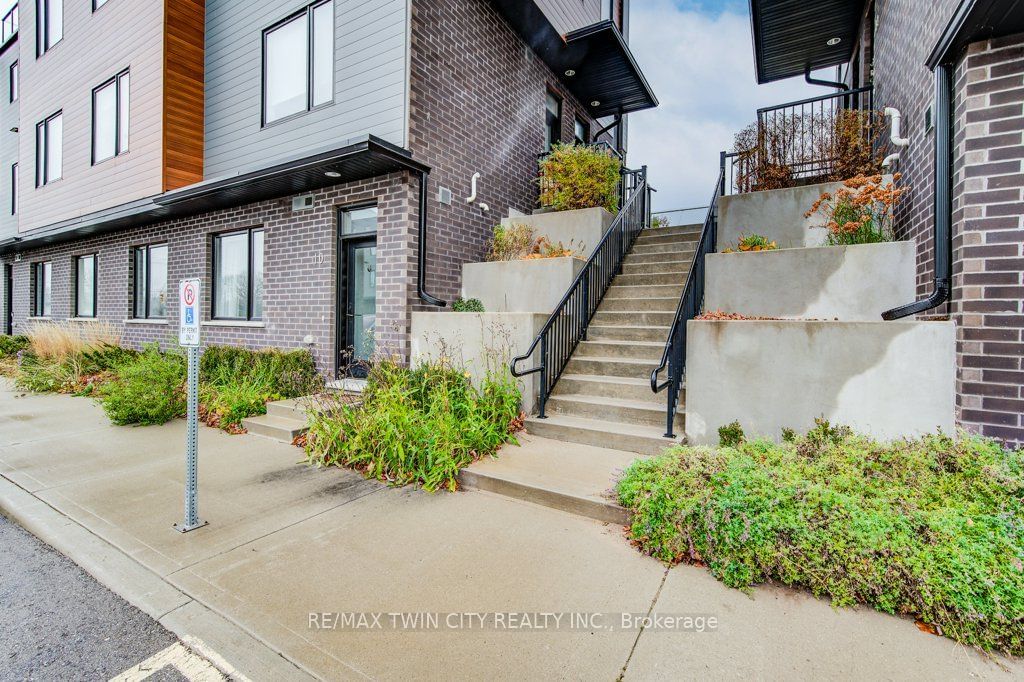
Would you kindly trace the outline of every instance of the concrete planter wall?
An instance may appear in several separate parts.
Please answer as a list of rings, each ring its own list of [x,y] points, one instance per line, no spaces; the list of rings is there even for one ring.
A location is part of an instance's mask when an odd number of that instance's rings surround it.
[[[741,235],[754,233],[763,235],[776,242],[780,249],[821,246],[826,243],[827,229],[812,226],[823,222],[820,216],[803,217],[823,192],[835,192],[843,183],[822,183],[799,187],[741,194],[723,197],[719,201],[719,209],[717,241],[718,252],[728,248],[735,248]]]
[[[914,281],[916,248],[912,241],[864,245],[790,249],[771,251],[707,255],[706,260],[706,288],[705,309],[733,312],[749,316],[836,319],[847,321],[878,321],[882,312],[914,300],[916,294]]]
[[[416,366],[432,359],[438,359],[443,354],[466,367],[475,382],[486,376],[488,370],[507,373],[511,358],[525,351],[536,337],[549,314],[516,312],[496,313],[413,312],[411,324],[411,364]],[[534,374],[518,380],[523,399],[523,409],[528,413],[533,411],[539,391],[539,374]],[[536,367],[536,358],[533,363],[523,362],[523,368]]]
[[[784,427],[807,431],[818,416],[883,439],[954,429],[955,329],[952,322],[702,321],[690,321],[687,330],[686,433],[690,444],[718,444],[717,428],[738,419],[748,435],[779,438]]]
[[[574,257],[478,263],[463,264],[463,298],[479,298],[487,312],[529,312],[550,314],[584,266],[584,261]]]
[[[538,236],[544,236],[554,243],[562,242],[566,247],[570,247],[585,258],[589,258],[612,223],[614,216],[603,208],[591,208],[568,211],[549,212],[502,219],[502,225],[507,226],[513,223],[530,225]]]

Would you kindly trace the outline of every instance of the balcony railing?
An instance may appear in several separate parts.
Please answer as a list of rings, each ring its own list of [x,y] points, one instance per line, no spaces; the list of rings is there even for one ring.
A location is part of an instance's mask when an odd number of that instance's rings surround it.
[[[18,4],[14,4],[11,8],[3,17],[0,26],[0,44],[5,44],[18,32],[19,22],[19,15]]]
[[[757,121],[737,135],[736,150],[729,155],[726,173],[726,193],[740,193],[842,179],[870,169],[882,157],[879,132],[885,127],[873,106],[873,88],[865,87],[801,100],[757,110]]]

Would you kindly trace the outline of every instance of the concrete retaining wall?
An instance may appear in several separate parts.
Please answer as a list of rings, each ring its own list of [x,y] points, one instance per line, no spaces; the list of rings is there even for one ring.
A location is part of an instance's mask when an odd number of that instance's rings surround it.
[[[875,437],[887,439],[942,429],[948,433],[954,430],[955,332],[953,322],[700,321],[690,321],[687,328],[686,429],[690,444],[718,444],[717,428],[738,419],[749,436],[761,435],[778,439],[784,426],[804,432],[813,426],[814,417],[824,417]]]
[[[537,236],[545,236],[553,243],[562,242],[566,247],[570,247],[585,258],[589,258],[613,221],[614,215],[600,207],[569,211],[549,212],[502,219],[502,225],[517,224],[525,224],[533,227]]]
[[[773,251],[707,255],[706,260],[706,288],[705,309],[739,313],[752,316],[878,321],[882,312],[914,300],[916,248],[912,242],[889,243],[851,246],[788,249]]]
[[[467,368],[474,381],[478,381],[490,371],[508,373],[510,358],[525,351],[534,340],[549,315],[518,312],[495,313],[413,312],[411,326],[411,362],[414,367],[431,359],[439,359],[442,355]],[[518,380],[523,397],[523,410],[532,413],[537,399],[539,384],[539,373]],[[523,361],[522,366],[525,370],[536,365],[536,358],[533,363]]]
[[[561,299],[585,264],[583,260],[573,257],[478,263],[463,264],[463,298],[479,298],[487,312],[530,312],[550,314]]]
[[[820,215],[805,219],[804,214],[824,192],[835,192],[843,183],[822,183],[792,188],[748,193],[722,197],[719,202],[719,218],[717,238],[718,252],[731,247],[735,249],[741,235],[754,233],[763,235],[776,242],[780,249],[821,246],[826,243],[827,229],[811,227],[824,222]]]

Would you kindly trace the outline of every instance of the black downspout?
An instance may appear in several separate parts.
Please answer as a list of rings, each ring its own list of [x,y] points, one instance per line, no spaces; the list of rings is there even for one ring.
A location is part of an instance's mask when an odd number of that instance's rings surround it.
[[[952,157],[951,138],[952,133],[951,106],[952,83],[950,65],[940,63],[935,70],[936,93],[935,98],[935,197],[934,220],[935,268],[934,290],[928,298],[884,312],[882,318],[889,321],[921,313],[936,307],[950,299],[951,291],[951,263],[952,257],[951,231],[952,209],[951,186],[951,161]]]
[[[427,253],[427,216],[428,171],[420,171],[419,192],[418,257],[417,290],[419,298],[427,304],[442,307],[447,306],[447,302],[437,298],[428,293],[425,288]]]
[[[849,86],[844,83],[836,81],[837,82],[817,79],[812,77],[809,63],[805,68],[805,80],[808,84],[835,88],[843,91],[847,91],[851,89]]]

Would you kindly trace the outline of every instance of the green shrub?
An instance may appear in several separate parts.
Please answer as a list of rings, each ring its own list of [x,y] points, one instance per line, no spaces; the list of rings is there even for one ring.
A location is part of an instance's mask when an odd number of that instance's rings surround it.
[[[30,345],[30,341],[27,336],[17,335],[0,335],[0,358],[16,355],[20,351],[26,350]]]
[[[480,300],[476,298],[464,299],[460,297],[455,300],[452,307],[453,311],[458,312],[470,312],[481,313],[485,312],[484,306]]]
[[[591,146],[556,144],[550,153],[540,161],[540,197],[541,205],[557,211],[602,207],[612,213],[618,213],[621,162],[608,151]]]
[[[837,607],[863,603],[888,613],[911,616],[940,628],[941,633],[965,644],[1020,656],[1024,647],[1024,451],[1010,452],[993,441],[965,435],[957,439],[941,435],[882,443],[821,422],[811,433],[781,444],[756,439],[732,448],[678,447],[655,459],[634,462],[616,488],[620,500],[634,515],[629,533],[643,550],[667,562],[702,562],[725,585],[745,589],[768,580],[808,588],[816,595],[829,597]]]
[[[520,260],[532,253],[537,241],[537,237],[533,228],[528,225],[514,222],[507,226],[499,225],[494,227],[493,233],[485,260],[489,262],[496,262]]]
[[[719,443],[721,447],[736,447],[745,441],[745,434],[740,422],[737,420],[723,426],[718,429]]]
[[[328,401],[311,413],[305,451],[311,464],[350,466],[369,476],[396,485],[418,482],[428,491],[456,488],[458,471],[477,459],[494,453],[501,445],[514,439],[511,433],[519,415],[520,393],[511,378],[488,377],[476,388],[471,383],[467,373],[440,362],[411,370],[383,360],[370,370],[361,408]]]
[[[185,414],[186,400],[184,384],[186,377],[184,358],[179,355],[161,353],[157,344],[146,345],[142,353],[118,366],[112,379],[101,386],[98,391],[100,402],[113,424],[124,425],[134,424],[143,425],[161,424]]]
[[[208,425],[231,431],[238,429],[245,418],[266,413],[266,403],[277,398],[273,394],[271,387],[256,380],[244,379],[222,384],[202,384],[201,389],[201,400],[205,413],[203,417]]]

